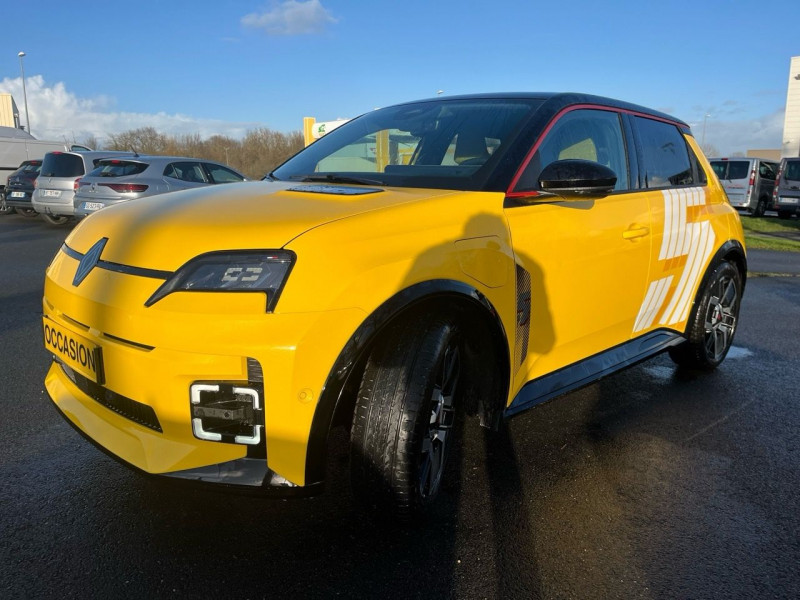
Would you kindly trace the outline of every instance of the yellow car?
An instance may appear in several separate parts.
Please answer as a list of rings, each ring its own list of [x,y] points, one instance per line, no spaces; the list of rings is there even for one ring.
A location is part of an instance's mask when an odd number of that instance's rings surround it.
[[[663,351],[688,368],[713,369],[725,358],[734,336],[747,271],[740,221],[685,123],[651,109],[589,95],[531,93],[438,98],[375,110],[344,124],[296,155],[261,181],[142,198],[97,212],[73,230],[47,270],[43,304],[44,344],[55,359],[45,379],[50,398],[70,423],[107,452],[145,473],[285,493],[317,492],[323,483],[329,432],[340,423],[350,430],[352,486],[364,503],[409,519],[420,515],[438,497],[460,415],[475,415],[484,427]]]

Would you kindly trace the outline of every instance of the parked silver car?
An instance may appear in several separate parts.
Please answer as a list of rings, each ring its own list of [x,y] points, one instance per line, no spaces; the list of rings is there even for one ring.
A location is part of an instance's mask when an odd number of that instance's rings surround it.
[[[98,161],[96,168],[80,180],[74,199],[74,215],[85,216],[107,206],[137,198],[186,189],[215,184],[240,182],[246,180],[245,176],[229,167],[220,163],[184,157],[139,155],[120,158],[111,158]]]
[[[770,206],[779,163],[760,158],[748,157],[736,157],[734,158],[709,158],[709,162],[720,181],[732,206],[741,211],[746,211],[757,217],[762,216]]]
[[[62,225],[68,222],[74,214],[73,199],[80,180],[86,173],[92,171],[102,158],[132,156],[133,152],[105,151],[72,151],[70,152],[48,152],[44,157],[39,175],[34,184],[35,188],[32,198],[32,206],[34,210],[42,215],[45,220],[54,225]]]
[[[798,158],[783,158],[780,164],[778,179],[777,178],[773,200],[773,206],[778,212],[778,216],[783,219],[787,219],[793,214],[800,216],[800,157]]]

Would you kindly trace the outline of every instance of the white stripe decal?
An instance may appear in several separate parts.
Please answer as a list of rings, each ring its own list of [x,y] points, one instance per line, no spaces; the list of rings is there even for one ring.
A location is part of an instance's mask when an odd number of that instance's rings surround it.
[[[640,330],[645,328],[643,322],[651,310],[653,301],[656,296],[656,290],[661,281],[662,280],[651,282],[649,286],[644,300],[641,306],[634,325],[634,332],[640,331]]]
[[[662,243],[659,258],[659,260],[665,260],[667,256],[667,251],[669,246],[669,242],[671,234],[672,220],[672,214],[671,209],[672,205],[668,191],[666,190],[662,192],[664,199],[664,234],[662,238]]]
[[[692,232],[692,248],[680,280],[670,303],[661,320],[661,324],[674,324],[685,319],[692,299],[692,292],[695,287],[700,273],[713,248],[714,234],[708,221],[691,224]]]
[[[692,285],[687,288],[679,311],[673,317],[669,324],[674,324],[686,320],[693,300],[691,293],[697,284],[701,274],[702,268],[709,259],[714,247],[715,235],[708,221],[702,223],[703,227],[703,238],[701,242],[700,257],[696,263],[691,277]]]
[[[713,251],[715,240],[715,234],[708,219],[697,222],[688,222],[688,207],[702,206],[706,204],[705,189],[697,187],[674,190],[662,190],[664,201],[664,227],[659,257],[659,262],[685,256],[686,261],[677,284],[673,290],[666,309],[661,314],[660,325],[672,325],[686,320],[692,304],[693,294],[705,265]],[[663,307],[675,276],[671,275],[650,282],[634,325],[634,333],[650,328]]]
[[[668,289],[674,276],[669,276],[657,281],[651,282],[644,302],[641,308],[634,327],[634,332],[649,328],[662,306]]]
[[[680,197],[676,191],[671,191],[672,229],[670,235],[670,244],[666,258],[670,259],[675,257],[678,243],[682,232],[685,227],[685,217],[682,218],[680,203]]]
[[[684,190],[677,190],[678,199],[678,208],[680,216],[680,230],[676,247],[669,257],[672,258],[684,255],[688,252],[689,244],[689,236],[687,230],[687,196]]]
[[[696,254],[695,249],[697,245],[697,234],[700,229],[693,224],[690,225],[691,233],[691,238],[692,248],[688,256],[686,264],[682,272],[676,288],[673,293],[672,297],[661,319],[660,324],[668,324],[687,286],[695,257]]]

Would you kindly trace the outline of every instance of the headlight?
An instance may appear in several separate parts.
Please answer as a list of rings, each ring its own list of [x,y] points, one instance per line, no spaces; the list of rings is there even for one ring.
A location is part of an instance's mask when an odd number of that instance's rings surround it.
[[[172,292],[185,291],[264,292],[267,297],[266,309],[269,313],[273,310],[289,272],[294,264],[295,254],[288,251],[225,251],[205,254],[192,259],[177,270],[146,302],[144,306],[151,306]]]

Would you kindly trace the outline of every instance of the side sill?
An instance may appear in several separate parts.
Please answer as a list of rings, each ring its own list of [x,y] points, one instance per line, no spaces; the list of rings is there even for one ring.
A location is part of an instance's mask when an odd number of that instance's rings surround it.
[[[504,412],[504,417],[510,417],[544,402],[594,382],[601,378],[640,362],[684,341],[683,336],[671,330],[660,329],[652,332],[531,381],[524,385]]]

